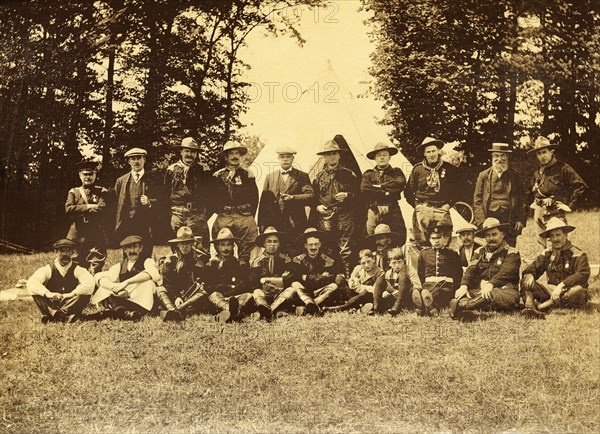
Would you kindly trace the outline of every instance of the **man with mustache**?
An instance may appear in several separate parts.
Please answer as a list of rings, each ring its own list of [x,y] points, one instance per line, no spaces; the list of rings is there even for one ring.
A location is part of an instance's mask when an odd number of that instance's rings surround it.
[[[474,222],[479,228],[487,217],[493,217],[510,224],[510,230],[507,234],[506,241],[511,246],[516,247],[516,238],[521,232],[527,222],[527,209],[524,202],[523,191],[519,175],[510,167],[509,156],[512,152],[508,143],[493,143],[492,147],[488,150],[491,154],[491,167],[481,172],[478,176],[473,198]]]
[[[140,148],[132,148],[123,154],[131,168],[130,172],[120,177],[116,181],[114,190],[116,194],[117,205],[116,209],[115,234],[117,240],[121,240],[130,235],[136,235],[143,239],[143,250],[141,254],[143,258],[151,257],[153,248],[152,235],[152,229],[157,211],[161,187],[153,172],[145,169],[147,151]]]
[[[206,266],[205,275],[205,290],[209,295],[209,300],[213,307],[213,311],[217,314],[215,319],[220,322],[226,322],[239,321],[245,316],[253,313],[256,309],[249,279],[249,266],[245,261],[235,257],[234,250],[236,244],[240,243],[239,239],[235,237],[230,229],[223,227],[212,241],[216,251],[216,256],[212,258]]]
[[[554,305],[562,307],[579,307],[585,305],[590,296],[588,289],[588,281],[590,274],[590,268],[586,254],[569,241],[568,234],[573,231],[576,227],[568,225],[559,218],[555,217],[548,221],[547,230],[539,235],[550,240],[552,247],[540,255],[524,270],[521,285],[522,294],[525,301],[525,307],[521,313],[525,316],[531,318],[544,318],[544,311]],[[545,272],[547,276],[547,283],[543,283],[538,280]]]
[[[108,305],[115,318],[135,321],[140,320],[143,315],[151,311],[154,303],[154,295],[157,286],[161,286],[162,280],[159,271],[153,259],[142,257],[143,243],[142,238],[136,235],[130,235],[119,242],[123,252],[123,258],[121,262],[114,265],[107,270],[96,274],[95,278],[98,288],[91,301],[94,305],[108,299]]]
[[[461,243],[460,247],[457,249],[460,259],[463,270],[468,266],[476,250],[482,246],[475,241],[475,232],[478,228],[472,224],[467,224],[463,227],[455,230]]]
[[[519,270],[521,262],[519,252],[505,242],[505,235],[511,227],[508,223],[500,223],[496,218],[488,217],[483,224],[483,228],[475,235],[485,237],[486,245],[478,249],[473,257],[462,278],[461,286],[455,291],[455,298],[450,301],[450,316],[454,319],[469,321],[476,319],[480,316],[475,310],[486,310],[507,311],[512,310],[518,305],[519,299],[518,287],[519,283]]]
[[[575,170],[568,164],[557,160],[555,154],[556,144],[552,144],[546,137],[540,136],[535,140],[534,148],[527,153],[535,153],[540,167],[533,172],[531,183],[531,192],[530,197],[534,211],[534,222],[538,243],[545,248],[548,241],[540,234],[546,230],[546,223],[553,217],[557,217],[566,221],[566,214],[575,210],[579,198],[586,190],[588,186]]]
[[[77,164],[81,186],[69,190],[65,206],[66,214],[73,220],[66,238],[79,243],[79,257],[76,262],[94,274],[96,270],[101,271],[104,265],[106,257],[107,237],[105,222],[105,216],[108,192],[106,188],[96,185],[97,171],[97,164],[90,161],[82,161]]]
[[[27,288],[32,297],[42,314],[41,323],[56,322],[73,322],[80,316],[83,310],[87,305],[94,290],[95,285],[93,276],[84,268],[73,263],[72,258],[75,252],[77,244],[70,239],[60,239],[54,243],[53,248],[56,254],[55,260],[50,264],[36,270],[27,282]]]
[[[186,137],[180,142],[180,158],[176,163],[172,164],[167,168],[163,181],[163,188],[169,192],[171,218],[170,222],[173,233],[177,233],[178,229],[182,227],[189,227],[195,235],[202,237],[201,242],[204,249],[208,249],[210,237],[207,223],[207,219],[212,216],[213,208],[214,177],[202,166],[198,160],[199,153],[201,149],[197,142],[191,137]]]
[[[441,159],[441,150],[445,143],[441,140],[430,137],[426,137],[421,144],[417,146],[416,151],[425,158],[414,166],[404,192],[407,202],[414,207],[413,220],[413,238],[419,249],[429,246],[429,236],[439,221],[446,225],[451,225],[450,209],[458,199],[461,188],[459,181],[458,170],[450,164]]]
[[[241,260],[248,263],[251,251],[254,246],[258,231],[257,224],[254,217],[258,206],[258,199],[259,195],[254,174],[241,167],[241,157],[247,153],[247,148],[232,141],[225,143],[223,150],[219,154],[225,161],[225,167],[214,173],[216,179],[214,195],[217,216],[212,228],[213,239],[223,228],[228,228],[239,241],[238,246],[239,250],[238,255]]]
[[[398,202],[406,184],[406,177],[401,169],[393,167],[389,164],[392,156],[398,154],[398,149],[394,146],[378,143],[373,150],[366,154],[367,158],[375,161],[377,166],[364,172],[361,183],[361,191],[368,204],[366,230],[369,235],[373,234],[378,224],[385,224],[398,234],[397,246],[403,246],[406,240],[406,229],[403,217]]]

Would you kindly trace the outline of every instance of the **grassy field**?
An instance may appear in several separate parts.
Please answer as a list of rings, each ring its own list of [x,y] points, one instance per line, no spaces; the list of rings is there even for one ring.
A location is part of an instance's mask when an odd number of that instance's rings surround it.
[[[164,324],[157,318],[146,318],[138,324],[112,321],[41,325],[34,303],[24,301],[0,303],[0,432],[119,432],[132,433],[155,432],[479,432],[600,432],[600,315],[597,309],[600,282],[593,281],[594,301],[581,311],[557,310],[544,321],[526,321],[517,314],[493,314],[485,321],[463,325],[445,317],[423,318],[409,312],[394,318],[335,313],[321,318],[284,317],[273,323],[216,324],[206,317],[195,317],[178,324]],[[0,288],[6,288],[47,261],[51,255],[3,256],[0,271]],[[575,215],[571,221],[581,227],[572,236],[574,243],[589,253],[592,262],[600,262],[598,213]]]

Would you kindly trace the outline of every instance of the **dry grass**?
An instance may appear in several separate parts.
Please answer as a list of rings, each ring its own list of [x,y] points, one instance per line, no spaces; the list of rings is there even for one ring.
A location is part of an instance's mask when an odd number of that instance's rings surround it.
[[[180,324],[164,324],[157,318],[147,318],[136,324],[112,321],[41,325],[34,305],[26,300],[0,304],[1,367],[0,394],[0,432],[287,432],[502,432],[600,432],[600,315],[592,305],[582,311],[558,310],[545,321],[525,321],[517,315],[493,314],[485,321],[464,325],[446,318],[423,318],[408,312],[396,318],[378,318],[347,314],[334,314],[312,319],[285,317],[272,324],[258,323],[218,325],[206,317],[193,317]],[[3,257],[0,284],[4,288],[48,260],[49,255]],[[597,262],[599,245],[589,239],[599,231],[589,224],[590,235],[574,242],[582,248],[593,246],[590,257]]]

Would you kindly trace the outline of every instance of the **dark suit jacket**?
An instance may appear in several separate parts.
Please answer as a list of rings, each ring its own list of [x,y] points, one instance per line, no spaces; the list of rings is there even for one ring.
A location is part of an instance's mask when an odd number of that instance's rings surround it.
[[[307,225],[307,219],[305,206],[309,206],[313,196],[313,189],[308,174],[292,167],[287,184],[283,182],[280,169],[275,171],[266,176],[261,197],[258,218],[258,224],[262,231],[269,226],[273,226],[278,230],[286,232],[291,236],[303,232]],[[279,201],[279,195],[284,193],[291,195],[293,198],[287,202]]]
[[[475,223],[479,228],[487,217],[489,207],[491,199],[492,177],[495,173],[492,167],[491,167],[479,173],[473,198],[474,220],[474,225]],[[511,205],[509,223],[514,226],[515,222],[520,222],[525,226],[527,219],[527,209],[525,206],[522,185],[518,175],[513,169],[509,168],[507,172],[510,185],[509,198]]]
[[[138,192],[136,201],[138,205],[136,209],[136,220],[147,222],[149,227],[153,221],[152,217],[157,215],[157,207],[161,194],[161,181],[157,179],[152,171],[146,170],[138,182]],[[117,203],[116,207],[115,224],[115,232],[119,229],[124,220],[129,219],[129,215],[124,215],[124,210],[127,192],[127,185],[131,177],[131,172],[128,173],[118,178],[115,184],[115,190]],[[142,206],[139,201],[142,193],[149,197],[151,206]]]

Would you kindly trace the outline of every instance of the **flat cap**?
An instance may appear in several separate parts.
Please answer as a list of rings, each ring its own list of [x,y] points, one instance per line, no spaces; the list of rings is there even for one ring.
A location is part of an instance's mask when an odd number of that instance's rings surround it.
[[[139,148],[133,148],[125,152],[124,157],[127,158],[135,156],[147,156],[147,151],[143,149]]]

